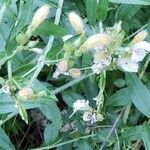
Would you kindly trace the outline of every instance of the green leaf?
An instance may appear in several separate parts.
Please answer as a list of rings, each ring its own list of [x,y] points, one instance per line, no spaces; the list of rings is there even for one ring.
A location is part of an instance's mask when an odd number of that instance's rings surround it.
[[[53,100],[48,99],[50,98],[44,98],[42,101],[41,106],[40,104],[39,108],[44,115],[50,120],[51,120],[55,127],[55,128],[60,129],[62,125],[61,115],[59,110],[57,106],[55,101]]]
[[[21,14],[19,21],[18,19],[18,24],[15,26],[14,27],[11,33],[10,37],[10,41],[12,41],[12,39],[14,39],[17,34],[29,23],[32,13],[33,4],[34,0],[27,0],[23,7],[21,11],[22,11]]]
[[[33,34],[36,35],[41,35],[48,36],[53,35],[62,36],[67,34],[66,30],[62,27],[54,24],[51,22],[47,20],[45,21],[39,25],[39,26]]]
[[[85,150],[83,149],[88,150],[93,150],[92,145],[91,146],[88,142],[84,141],[80,141],[76,144],[78,144],[78,150]]]
[[[61,43],[57,45],[52,47],[51,49],[46,56],[46,60],[56,59],[54,58],[58,56],[56,55],[62,50],[63,46],[63,44]]]
[[[130,93],[129,95],[130,92],[128,88],[124,88],[120,90],[116,92],[116,93],[109,97],[106,103],[106,105],[113,106],[117,106],[128,105],[132,101],[130,97]]]
[[[142,5],[150,5],[150,2],[146,0],[110,0],[110,2],[117,3],[125,4],[129,4]]]
[[[146,124],[148,123],[144,123],[141,129],[142,140],[143,140],[146,150],[150,150],[150,127]]]
[[[145,115],[149,118],[150,118],[150,92],[147,88],[135,74],[126,74],[126,79],[128,87],[130,91],[130,96],[132,100],[134,105]]]
[[[40,97],[35,100],[31,100],[23,101],[21,104],[21,105],[24,109],[28,109],[39,108],[43,114],[47,117],[48,120],[52,121],[57,129],[60,129],[62,125],[61,115],[59,110],[54,100],[54,98],[49,96],[50,97],[44,97],[46,98],[42,97],[40,99]],[[15,101],[7,94],[1,94],[0,97],[0,112],[1,114],[5,114],[14,112],[19,113],[18,108],[15,107]]]
[[[121,136],[123,140],[128,141],[126,142],[139,140],[141,139],[141,126],[134,126],[136,127],[131,127],[125,128]]]
[[[5,150],[15,150],[15,148],[12,143],[11,143],[9,138],[0,126],[0,149]]]
[[[126,19],[127,20],[132,18],[137,12],[141,7],[142,6],[135,5],[131,5],[124,4],[120,5],[116,12],[116,16],[117,20],[122,20]]]
[[[96,17],[97,7],[97,0],[86,0],[86,5],[87,17],[90,25],[93,25],[91,26],[95,25],[96,21]]]
[[[113,82],[113,83],[116,87],[121,88],[125,86],[126,85],[126,81],[124,79],[118,78],[118,79]]]
[[[44,140],[46,144],[52,144],[50,143],[54,142],[58,135],[58,130],[55,126],[53,122],[52,124],[48,124],[45,129],[44,132]]]
[[[104,21],[105,20],[107,16],[108,8],[109,0],[100,0],[98,4],[97,13],[98,18],[100,21]]]

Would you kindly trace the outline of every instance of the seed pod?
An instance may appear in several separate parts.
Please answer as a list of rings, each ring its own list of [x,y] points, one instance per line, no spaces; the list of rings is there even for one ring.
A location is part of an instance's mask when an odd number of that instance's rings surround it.
[[[72,26],[78,34],[80,34],[84,32],[84,26],[82,18],[74,12],[70,12],[69,15],[69,20]]]
[[[142,31],[135,35],[135,36],[131,43],[134,44],[138,43],[139,42],[144,41],[148,34],[148,32],[144,30]]]
[[[23,88],[18,92],[18,94],[19,98],[23,100],[26,100],[32,98],[33,94],[34,94],[32,89],[27,87]]]
[[[63,60],[60,62],[59,63],[57,66],[59,71],[62,72],[66,72],[68,69],[68,62],[65,60]]]
[[[71,68],[69,71],[70,76],[74,78],[79,78],[77,77],[81,76],[81,71],[79,69],[75,68]]]
[[[34,15],[31,23],[28,28],[26,33],[27,35],[31,35],[31,32],[34,32],[39,25],[45,20],[49,13],[49,6],[48,5],[44,5],[42,6],[36,11]]]
[[[98,46],[106,46],[110,44],[112,39],[111,40],[111,36],[107,34],[103,33],[99,33],[101,34],[96,34],[89,37],[87,40],[81,47],[83,51],[86,51],[90,49],[94,48]]]

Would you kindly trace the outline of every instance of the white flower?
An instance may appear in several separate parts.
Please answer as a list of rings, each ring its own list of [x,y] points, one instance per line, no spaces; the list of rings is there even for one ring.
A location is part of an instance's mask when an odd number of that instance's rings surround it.
[[[103,67],[101,63],[98,63],[94,64],[91,66],[93,73],[99,74],[103,69]]]
[[[63,41],[66,41],[72,38],[74,36],[72,34],[68,34],[68,35],[62,37]]]
[[[131,49],[132,49],[132,53],[131,60],[137,62],[142,61],[148,52],[150,52],[150,43],[145,41],[140,41],[142,42],[137,43],[134,45],[133,45]]]
[[[139,65],[137,65],[139,64],[129,59],[125,58],[120,58],[119,60],[118,58],[117,65],[117,66],[121,67],[124,71],[131,72],[138,72]]]
[[[74,112],[79,111],[77,110],[85,111],[90,109],[91,107],[89,105],[89,101],[86,101],[82,99],[83,100],[78,100],[74,102],[73,106]]]
[[[139,62],[143,60],[146,55],[146,51],[142,49],[132,49],[132,51],[131,60],[135,62]]]
[[[69,75],[68,71],[67,73],[68,68],[68,64],[67,60],[63,60],[61,61],[57,64],[57,68],[53,75],[53,78],[58,79],[58,77],[60,74]]]
[[[1,89],[2,92],[6,94],[11,94],[10,90],[10,86],[8,85],[4,85]]]
[[[140,49],[144,50],[148,52],[150,52],[150,43],[146,41],[142,41],[138,43],[134,45],[133,44],[132,50],[135,50]]]
[[[91,124],[95,123],[97,121],[96,118],[96,114],[91,112],[86,111],[85,113],[84,111],[83,117],[83,121],[89,122],[89,120]]]
[[[110,58],[101,60],[97,61],[99,60],[94,60],[94,64],[91,66],[93,73],[94,73],[98,74],[108,66],[110,65],[111,61],[111,56]]]

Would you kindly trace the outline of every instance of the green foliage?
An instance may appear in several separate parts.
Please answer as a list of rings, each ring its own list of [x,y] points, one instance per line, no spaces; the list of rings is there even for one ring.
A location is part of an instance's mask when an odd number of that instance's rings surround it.
[[[148,117],[150,117],[150,100],[149,102],[150,93],[149,91],[143,83],[139,80],[137,76],[133,74],[127,74],[126,77],[127,84],[129,88],[130,92],[130,96],[134,105],[145,115]]]
[[[4,129],[0,128],[0,148],[3,149],[11,150],[15,150],[15,148],[11,142],[10,142],[9,138],[3,130]]]
[[[96,17],[97,7],[97,0],[91,0],[93,1],[89,0],[86,0],[86,5],[87,17],[90,25],[95,25],[96,21]]]
[[[82,150],[95,150],[102,149],[115,150],[124,149],[122,150],[143,148],[150,150],[150,75],[149,65],[150,59],[150,54],[145,57],[142,62],[138,62],[139,70],[137,73],[126,73],[116,67],[115,62],[118,58],[119,54],[124,54],[127,59],[130,54],[126,52],[132,47],[132,40],[137,33],[142,30],[148,31],[148,35],[145,41],[150,41],[150,25],[149,20],[150,12],[149,10],[150,0],[48,0],[1,0],[0,3],[0,127],[0,149],[4,150],[27,149],[32,149],[36,150],[43,149],[55,149],[60,150],[64,149],[69,150],[73,149]],[[84,43],[89,36],[96,34],[101,32],[108,33],[112,38],[111,44],[105,45],[105,49],[114,54],[111,58],[111,65],[98,73],[93,73],[92,66],[96,51],[90,50],[84,53]],[[45,4],[51,7],[46,19],[36,28],[29,38],[26,32],[36,11],[40,7]],[[68,15],[70,11],[75,11],[83,20],[85,30],[81,33],[75,33],[68,19]],[[88,117],[95,116],[96,120],[84,121],[85,113],[81,110],[76,111],[74,103],[78,100],[85,101],[91,107],[87,109],[90,113]],[[19,93],[22,88],[30,88],[34,92],[31,96],[27,94],[27,99],[21,99]],[[69,71],[73,68],[79,69],[81,76],[74,78]],[[61,72],[64,66],[58,64],[63,60],[67,60],[67,70]],[[72,38],[65,40],[61,37],[68,35]],[[60,74],[58,78],[54,78],[55,71]],[[77,22],[76,27],[80,26],[80,22]],[[77,106],[83,108],[81,104]],[[116,23],[122,23],[122,25]]]

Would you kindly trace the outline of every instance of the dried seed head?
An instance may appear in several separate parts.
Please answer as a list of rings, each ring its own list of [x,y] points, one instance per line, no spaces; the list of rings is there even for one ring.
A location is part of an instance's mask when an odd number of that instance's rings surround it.
[[[142,31],[135,35],[135,36],[131,43],[134,44],[138,43],[139,42],[144,41],[148,34],[148,32],[144,30]]]
[[[59,71],[62,72],[66,72],[68,69],[68,62],[65,60],[63,60],[60,62],[59,63],[57,66]]]
[[[19,98],[23,100],[26,100],[32,98],[33,94],[34,94],[32,89],[27,87],[23,88],[18,92],[18,94]]]
[[[106,59],[107,55],[105,52],[96,52],[94,55],[94,61],[97,62],[101,60],[102,60]]]
[[[69,71],[70,76],[74,78],[79,78],[77,77],[81,76],[81,71],[79,69],[75,68],[71,68]]]
[[[111,36],[107,34],[103,33],[104,34],[99,33],[101,34],[96,34],[89,37],[87,40],[81,47],[83,51],[86,51],[93,48],[100,46],[106,46],[110,44],[111,42]]]
[[[35,29],[45,20],[49,13],[49,6],[48,5],[44,5],[40,7],[35,13],[33,17],[32,21],[27,30],[27,33],[25,34],[30,35],[31,33],[29,32],[34,32]]]
[[[79,34],[84,32],[84,26],[82,18],[74,12],[70,12],[69,15],[69,20],[72,26],[75,30],[78,34],[79,32]]]

